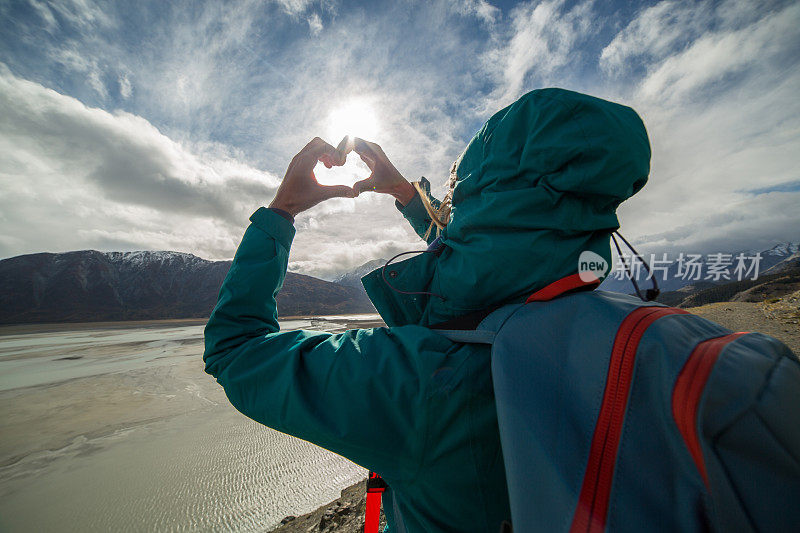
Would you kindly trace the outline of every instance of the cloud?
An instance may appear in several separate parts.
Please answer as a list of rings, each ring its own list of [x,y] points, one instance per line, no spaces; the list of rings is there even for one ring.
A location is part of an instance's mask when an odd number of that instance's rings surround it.
[[[409,180],[425,175],[441,195],[450,165],[488,116],[531,89],[554,84],[632,105],[644,118],[654,147],[651,179],[645,190],[619,209],[625,234],[654,253],[667,246],[711,246],[730,232],[743,247],[758,248],[761,239],[796,240],[797,220],[789,207],[797,177],[800,69],[797,2],[750,1],[696,2],[673,0],[640,9],[590,1],[547,0],[523,2],[508,10],[485,0],[347,3],[299,0],[199,2],[190,11],[162,2],[143,2],[133,11],[124,3],[32,0],[24,17],[0,16],[2,38],[15,46],[0,47],[0,59],[11,68],[0,73],[0,221],[0,255],[46,250],[94,247],[103,249],[170,248],[212,258],[230,258],[253,209],[268,202],[291,157],[314,135],[327,135],[330,120],[355,100],[374,109],[375,139]],[[356,200],[327,202],[299,216],[289,268],[328,278],[367,261],[421,246],[388,197],[366,194]]]
[[[718,210],[702,215],[693,217],[692,223],[677,225],[664,232],[639,236],[639,240],[647,245],[649,250],[674,254],[682,252],[726,252],[746,250],[756,252],[769,248],[773,244],[791,239],[797,240],[797,232],[783,233],[780,228],[800,228],[800,214],[796,208],[800,203],[800,192],[793,191],[789,193],[766,193],[753,198],[743,198],[727,204],[725,210]]]
[[[485,24],[493,25],[501,15],[501,10],[485,0],[463,0],[459,2],[453,2],[454,8],[459,12],[465,15],[475,16]]]
[[[794,4],[754,22],[740,29],[725,29],[701,35],[682,51],[669,56],[652,68],[639,87],[639,99],[665,99],[672,104],[678,104],[693,92],[704,89],[716,82],[722,82],[743,72],[750,67],[756,68],[772,59],[773,55],[782,53],[800,40],[800,5]]]
[[[133,90],[131,82],[128,75],[123,75],[118,77],[119,91],[121,96],[125,99],[130,98]]]
[[[260,199],[271,197],[278,183],[276,176],[239,162],[233,150],[225,155],[196,152],[168,138],[146,120],[124,112],[110,113],[100,109],[86,107],[78,101],[32,82],[15,77],[6,67],[0,69],[0,154],[4,187],[3,212],[16,215],[4,229],[14,236],[13,225],[22,235],[36,234],[30,242],[40,242],[42,234],[49,236],[52,246],[74,246],[81,241],[74,236],[55,238],[57,234],[73,234],[72,228],[104,228],[104,224],[125,228],[112,231],[103,229],[79,230],[78,235],[93,237],[114,235],[118,241],[136,242],[150,249],[155,243],[141,239],[163,221],[158,232],[187,235],[185,224],[204,228],[178,247],[216,257],[229,255],[232,251],[229,233],[226,246],[220,247],[222,236],[216,231],[208,232],[208,224],[218,224],[229,231],[243,224]],[[22,251],[38,251],[27,244]],[[124,217],[134,211],[137,217]]]
[[[555,74],[578,59],[577,47],[594,33],[593,1],[578,3],[569,9],[565,9],[565,0],[548,0],[541,2],[528,2],[515,7],[510,13],[508,30],[494,35],[495,45],[482,56],[482,66],[495,77],[496,87],[485,105],[487,109],[496,108],[501,101],[509,103],[528,89],[532,78],[536,84],[548,84],[557,78]]]
[[[104,74],[96,60],[87,58],[79,53],[77,46],[73,44],[72,46],[66,45],[62,48],[51,51],[53,61],[62,66],[69,71],[84,76],[87,84],[102,101],[108,97],[109,93],[104,81]]]
[[[59,26],[52,11],[44,2],[37,0],[30,0],[31,5],[44,22],[47,32],[52,32]]]
[[[286,13],[292,15],[297,15],[302,13],[314,2],[311,0],[276,0],[277,3],[282,6]]]
[[[800,180],[794,180],[766,187],[747,190],[746,192],[751,194],[758,195],[774,192],[796,192],[800,191]]]
[[[53,23],[56,15],[69,25],[86,30],[98,27],[110,28],[116,26],[116,21],[106,13],[103,7],[91,0],[50,0],[46,1],[36,0],[30,0],[32,4],[49,25]]]
[[[688,40],[694,39],[708,28],[712,13],[710,3],[686,2],[679,0],[666,0],[643,10],[602,50],[600,57],[600,66],[607,73],[617,74],[631,70],[637,61],[659,61],[679,50],[680,46]]]
[[[307,19],[308,24],[312,35],[317,35],[321,32],[323,28],[323,24],[321,18],[318,13],[312,13]]]
[[[612,79],[635,80],[617,93],[641,113],[650,132],[653,156],[650,182],[643,192],[620,208],[621,219],[639,244],[652,251],[680,247],[716,251],[725,246],[760,249],[766,241],[797,239],[800,217],[790,205],[797,200],[795,190],[781,187],[798,179],[795,156],[800,145],[800,133],[795,126],[800,120],[800,103],[794,95],[800,90],[800,62],[789,51],[800,45],[800,32],[795,22],[800,18],[800,5],[788,5],[760,11],[747,8],[740,3],[732,2],[694,14],[694,3],[675,3],[670,4],[667,17],[654,16],[661,10],[646,10],[613,39],[614,54],[603,52],[601,62],[613,56],[619,65],[606,71]],[[638,57],[650,58],[641,77],[624,77],[620,72],[631,69]],[[692,33],[691,14],[717,30]],[[670,46],[670,38],[686,27],[681,46]],[[638,36],[647,27],[652,39]],[[754,199],[752,190],[764,192]]]

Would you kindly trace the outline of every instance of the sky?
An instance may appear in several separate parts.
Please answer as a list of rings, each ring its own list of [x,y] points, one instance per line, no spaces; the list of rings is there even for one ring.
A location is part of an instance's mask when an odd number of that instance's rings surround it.
[[[451,164],[490,115],[530,90],[545,87],[567,88],[633,106],[648,127],[653,153],[649,185],[618,209],[623,233],[644,252],[662,253],[764,250],[779,242],[800,239],[800,3],[756,0],[632,2],[550,0],[514,3],[482,0],[362,2],[291,0],[172,1],[0,0],[0,259],[27,253],[79,250],[176,250],[215,260],[231,258],[253,211],[271,200],[292,156],[316,135],[335,145],[346,133],[377,141],[408,180],[427,177],[441,198]],[[326,279],[375,259],[422,246],[395,208],[391,197],[366,193],[355,199],[334,199],[299,215],[288,269]],[[369,173],[353,153],[344,169],[316,171],[320,182],[349,184]]]

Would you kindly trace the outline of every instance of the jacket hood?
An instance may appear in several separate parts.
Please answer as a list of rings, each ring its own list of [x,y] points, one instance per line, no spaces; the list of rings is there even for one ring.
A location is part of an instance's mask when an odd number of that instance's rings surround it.
[[[615,212],[620,203],[640,190],[647,181],[651,151],[643,122],[632,108],[563,89],[534,90],[492,116],[470,142],[458,161],[450,221],[441,234],[441,254],[427,254],[392,266],[395,289],[433,292],[443,297],[398,294],[387,287],[379,270],[363,279],[371,299],[389,325],[415,324],[430,325],[497,304],[519,301],[555,281],[577,273],[580,254],[591,250],[611,265],[610,234],[620,226]]]

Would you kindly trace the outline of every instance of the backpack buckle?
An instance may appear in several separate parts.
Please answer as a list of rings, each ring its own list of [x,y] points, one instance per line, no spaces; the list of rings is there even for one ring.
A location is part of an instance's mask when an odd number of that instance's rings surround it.
[[[388,485],[379,474],[371,471],[367,483],[367,493],[382,493],[387,489]]]

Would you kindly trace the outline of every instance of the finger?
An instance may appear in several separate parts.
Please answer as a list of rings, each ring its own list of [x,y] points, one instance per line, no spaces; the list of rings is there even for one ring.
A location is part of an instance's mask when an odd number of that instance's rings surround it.
[[[347,154],[353,150],[353,142],[351,137],[346,135],[342,139],[336,148],[333,159],[332,163],[336,166],[341,166],[345,164],[347,158]]]
[[[378,154],[374,150],[369,142],[357,137],[353,138],[353,150],[361,156],[364,156],[368,157],[374,161],[377,159]]]
[[[326,168],[330,169],[336,163],[335,156],[332,156],[328,154],[324,154],[318,158],[324,164]]]
[[[353,188],[347,186],[341,185],[334,185],[330,186],[324,185],[320,185],[323,197],[327,199],[338,197],[354,198],[357,195]]]
[[[308,171],[312,170],[313,168],[323,155],[327,155],[331,157],[335,154],[335,148],[320,138],[316,137],[305,146],[297,156],[297,164],[299,170]]]
[[[345,135],[336,148],[336,154],[340,156],[339,164],[343,165],[346,161],[347,156],[353,149],[353,139],[349,135]]]
[[[373,191],[375,188],[375,181],[373,175],[368,178],[357,182],[352,187],[354,191],[358,194],[362,192],[369,191]]]
[[[385,154],[381,146],[374,142],[362,139],[358,139],[376,156],[379,157],[381,156],[385,158]]]
[[[359,156],[364,163],[365,163],[371,171],[374,167],[375,161],[364,155],[359,154]]]

